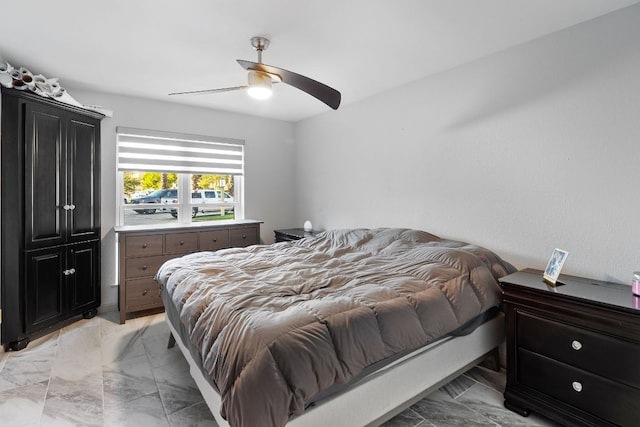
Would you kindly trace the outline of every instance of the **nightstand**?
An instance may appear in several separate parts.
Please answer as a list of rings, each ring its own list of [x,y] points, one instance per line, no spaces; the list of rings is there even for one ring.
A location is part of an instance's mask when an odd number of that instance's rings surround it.
[[[542,280],[542,271],[527,269],[501,278],[506,316],[507,346],[507,382],[504,394],[506,407],[525,416],[534,411],[564,425],[621,425],[626,426],[637,425],[640,420],[640,313],[638,297],[634,297],[629,286],[563,275],[559,279],[562,285],[551,287]]]
[[[313,230],[311,231],[306,231],[302,228],[293,228],[287,229],[274,230],[276,243],[278,242],[299,240],[305,237],[314,236],[320,233],[320,231]]]

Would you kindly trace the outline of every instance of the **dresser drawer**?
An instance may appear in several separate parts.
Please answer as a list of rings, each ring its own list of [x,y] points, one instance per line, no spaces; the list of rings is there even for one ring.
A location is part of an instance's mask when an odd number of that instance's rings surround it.
[[[258,243],[258,231],[257,227],[244,227],[240,228],[234,228],[229,230],[230,241],[231,247],[243,247],[256,244]]]
[[[211,251],[230,247],[229,246],[229,230],[225,229],[226,230],[217,230],[201,232],[199,234],[199,246],[200,250],[207,250]]]
[[[640,369],[638,365],[640,358],[640,346],[629,342],[589,330],[568,325],[519,311],[517,315],[517,325],[518,347],[523,348],[593,373],[640,389]]]
[[[198,251],[198,232],[188,232],[186,233],[170,233],[165,235],[165,253],[170,254],[182,254]]]
[[[160,266],[169,258],[163,255],[159,256],[137,258],[125,259],[125,279],[145,277],[154,277]]]
[[[163,254],[163,235],[144,235],[142,236],[136,236],[126,237],[125,254],[126,257],[161,255]]]
[[[145,278],[141,279],[128,280],[126,283],[127,288],[126,303],[126,309],[136,309],[140,310],[153,308],[162,306],[162,303],[159,286],[152,278]]]
[[[518,349],[518,355],[520,363],[517,371],[518,382],[581,410],[592,414],[619,425],[637,425],[640,408],[640,390],[612,381],[523,349]]]

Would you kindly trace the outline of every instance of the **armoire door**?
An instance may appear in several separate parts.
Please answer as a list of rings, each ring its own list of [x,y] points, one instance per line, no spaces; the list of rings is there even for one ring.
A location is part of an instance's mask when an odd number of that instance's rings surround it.
[[[70,315],[79,314],[96,307],[100,305],[99,268],[99,261],[100,241],[93,241],[69,246],[68,258],[65,271],[63,269],[63,275],[67,281],[68,309]]]
[[[80,116],[72,116],[67,125],[67,160],[68,170],[67,201],[70,207],[68,214],[68,242],[74,242],[100,238],[100,209],[100,202],[99,198],[100,190],[100,175],[99,164],[100,148],[98,144],[99,138],[97,134],[97,121],[93,122]]]
[[[24,162],[25,180],[25,248],[30,249],[47,247],[64,243],[66,238],[66,219],[68,208],[66,201],[66,160],[63,119],[60,110],[35,103],[28,102],[24,104],[25,154]]]
[[[64,300],[65,290],[65,281],[62,273],[65,266],[66,248],[54,247],[54,248],[25,252],[25,331],[28,335],[34,331],[43,329],[64,319],[66,309]]]

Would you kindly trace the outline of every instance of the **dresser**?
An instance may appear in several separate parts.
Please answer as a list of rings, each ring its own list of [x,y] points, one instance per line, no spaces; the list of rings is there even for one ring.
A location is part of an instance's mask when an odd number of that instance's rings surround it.
[[[159,288],[154,278],[161,265],[167,260],[198,251],[212,251],[232,247],[241,247],[258,244],[260,240],[260,221],[241,220],[239,221],[223,221],[210,225],[195,224],[178,228],[146,229],[138,227],[115,227],[119,240],[119,298],[120,324],[125,323],[127,314],[134,314],[150,310],[161,310],[163,306]]]
[[[103,115],[31,93],[2,87],[0,103],[1,151],[1,250],[0,278],[2,295],[1,337],[5,349],[21,350],[34,338],[52,331],[81,315],[87,318],[94,316],[100,303],[100,246],[101,232],[100,209],[100,126]]]
[[[275,238],[275,242],[293,241],[302,239],[302,238],[316,235],[321,232],[314,230],[306,231],[302,228],[292,228],[290,229],[284,229],[274,230]]]
[[[542,279],[542,271],[528,269],[500,278],[503,291],[507,336],[507,382],[504,395],[506,407],[525,416],[534,411],[565,425],[586,426],[634,426],[640,424],[640,301],[633,295],[629,286],[563,275],[558,280],[562,283],[554,287],[546,284]]]

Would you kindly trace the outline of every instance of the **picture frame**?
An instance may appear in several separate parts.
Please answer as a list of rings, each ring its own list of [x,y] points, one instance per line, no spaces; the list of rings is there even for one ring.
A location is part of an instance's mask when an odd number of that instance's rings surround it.
[[[564,263],[568,255],[567,251],[561,249],[555,248],[544,271],[543,276],[544,281],[552,285],[556,285],[559,276]]]

